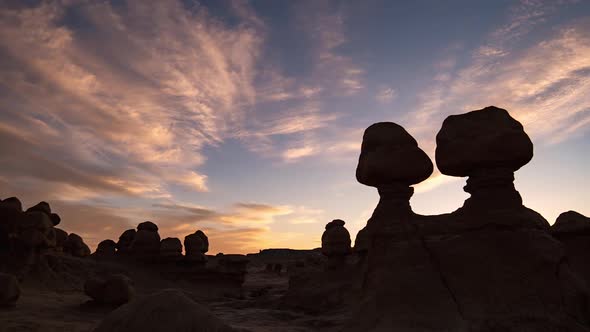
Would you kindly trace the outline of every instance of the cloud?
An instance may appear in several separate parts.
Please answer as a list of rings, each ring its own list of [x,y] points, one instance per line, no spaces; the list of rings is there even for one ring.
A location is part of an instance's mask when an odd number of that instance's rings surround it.
[[[380,88],[375,97],[377,101],[383,104],[391,103],[397,96],[397,93],[393,88],[389,87],[384,87]]]
[[[574,136],[588,129],[590,124],[590,97],[586,91],[590,91],[590,38],[586,32],[590,27],[590,23],[587,19],[574,21],[557,29],[542,40],[524,48],[507,47],[500,49],[479,48],[474,52],[470,63],[460,68],[451,67],[440,69],[438,75],[447,75],[449,79],[434,83],[421,97],[421,103],[417,112],[409,114],[406,119],[408,130],[420,141],[420,145],[433,157],[435,144],[434,137],[445,117],[449,115],[481,108],[492,105],[508,109],[514,117],[524,125],[525,129],[537,144],[550,144],[562,141]],[[510,29],[504,27],[492,34],[495,42],[504,45],[510,45],[514,38],[520,38],[530,30],[523,27],[538,23],[536,14],[531,14],[532,23],[525,22],[525,18],[530,16],[524,15],[518,16],[518,22]],[[444,181],[432,180],[425,188],[434,188],[436,183],[444,183]],[[506,40],[499,39],[504,35]]]
[[[201,150],[205,145],[216,145],[227,136],[233,121],[240,118],[240,105],[255,103],[256,97],[254,82],[257,62],[262,41],[260,22],[253,24],[254,18],[235,27],[228,27],[200,8],[188,8],[178,1],[153,2],[128,1],[126,10],[106,3],[88,3],[68,6],[55,3],[42,3],[35,7],[4,8],[0,13],[0,44],[3,60],[0,70],[3,105],[1,132],[4,137],[3,144],[13,147],[9,163],[4,163],[0,168],[14,176],[38,177],[45,181],[59,181],[81,189],[93,189],[98,193],[111,193],[141,195],[156,191],[158,195],[166,195],[168,185],[179,184],[200,191],[207,191],[206,176],[197,170],[205,160]],[[241,16],[247,15],[247,10],[239,5]],[[72,16],[84,24],[69,23]]]

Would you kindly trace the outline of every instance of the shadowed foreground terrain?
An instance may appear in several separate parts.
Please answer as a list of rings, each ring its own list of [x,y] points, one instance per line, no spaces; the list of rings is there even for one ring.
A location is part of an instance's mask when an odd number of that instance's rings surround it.
[[[410,205],[414,186],[431,176],[434,164],[404,127],[388,122],[374,124],[365,130],[356,176],[359,183],[377,188],[380,198],[372,216],[353,242],[343,220],[336,219],[326,224],[321,248],[310,250],[271,249],[248,255],[207,255],[210,240],[200,229],[184,238],[160,238],[157,224],[148,221],[139,223],[136,229],[124,230],[118,240],[103,240],[93,254],[80,236],[58,228],[61,219],[44,201],[24,211],[21,202],[13,196],[0,202],[0,331],[379,331],[471,331],[476,332],[590,331],[590,271],[587,263],[590,246],[590,219],[574,211],[563,212],[552,226],[538,213],[524,206],[514,183],[514,173],[533,159],[533,145],[521,124],[504,110],[493,106],[446,118],[437,136],[436,165],[444,175],[468,178],[464,190],[471,195],[461,207],[450,214],[425,216],[414,213]]]

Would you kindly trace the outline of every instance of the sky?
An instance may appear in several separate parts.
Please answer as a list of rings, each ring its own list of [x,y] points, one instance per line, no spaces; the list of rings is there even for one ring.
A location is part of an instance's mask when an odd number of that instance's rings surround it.
[[[356,183],[355,174],[364,129],[374,122],[393,121],[405,127],[434,161],[435,137],[445,117],[493,105],[507,109],[523,126],[535,144],[534,159],[514,175],[525,205],[541,213],[551,223],[563,211],[574,210],[590,216],[590,1],[504,1],[271,1],[142,1],[14,1],[0,0],[0,198],[18,196],[27,208],[45,199],[62,218],[61,228],[81,235],[93,249],[102,239],[117,239],[123,231],[149,219],[159,225],[161,237],[183,237],[201,228],[210,237],[210,253],[250,253],[266,248],[318,248],[325,224],[334,219],[344,219],[352,237],[365,225],[378,201],[376,189]],[[462,189],[466,179],[444,176],[436,170],[428,180],[417,185],[411,203],[415,213],[445,214],[459,208],[468,196]]]

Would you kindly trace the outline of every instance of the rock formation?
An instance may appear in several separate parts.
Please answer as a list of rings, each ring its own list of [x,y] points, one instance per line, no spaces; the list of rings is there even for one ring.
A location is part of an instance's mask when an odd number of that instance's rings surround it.
[[[10,197],[5,199],[0,202],[0,207],[2,208],[14,210],[20,212],[24,211],[23,210],[21,201],[18,198],[14,197]]]
[[[158,228],[153,222],[146,221],[138,225],[137,230],[129,248],[131,253],[138,258],[144,260],[149,260],[157,257],[159,253],[160,247],[160,237],[158,233]]]
[[[96,256],[105,258],[114,256],[116,252],[116,247],[117,245],[113,240],[108,239],[101,241],[98,245],[95,254]]]
[[[227,254],[219,257],[219,268],[221,272],[230,273],[241,274],[245,274],[247,270],[247,266],[250,260],[244,255],[236,254]]]
[[[52,212],[51,211],[50,205],[47,202],[43,201],[42,201],[26,210],[26,212],[38,211],[41,212],[45,213],[48,217],[50,217]]]
[[[127,303],[132,299],[135,293],[131,280],[127,277],[123,275],[112,275],[105,278],[92,278],[87,280],[84,285],[84,290],[85,294],[92,298],[97,304],[114,305],[121,305]]]
[[[160,244],[160,258],[165,261],[179,261],[182,257],[182,245],[181,241],[177,238],[172,238],[168,237],[170,238],[163,239]]]
[[[194,233],[186,236],[184,240],[185,254],[186,260],[193,263],[202,264],[206,262],[206,258],[205,254],[208,250],[209,242],[208,244],[208,239],[202,231],[199,230]]]
[[[63,249],[65,244],[67,240],[68,234],[67,232],[59,228],[54,228],[56,239],[56,243],[55,250],[59,252],[63,252]]]
[[[99,325],[94,332],[117,332],[140,331],[165,332],[171,331],[186,332],[211,331],[220,332],[230,332],[235,330],[210,313],[206,308],[190,299],[182,291],[171,289],[157,292],[144,298],[127,304],[110,313]]]
[[[464,328],[464,323],[456,309],[451,296],[440,277],[432,258],[419,233],[417,224],[423,217],[415,214],[410,207],[409,200],[413,193],[412,185],[427,179],[433,171],[433,165],[428,157],[418,146],[416,140],[399,125],[392,123],[376,123],[367,128],[364,134],[356,175],[358,181],[363,184],[376,187],[380,196],[379,202],[365,229],[368,246],[367,268],[364,278],[363,294],[356,317],[347,325],[346,331],[454,331]]]
[[[35,250],[55,247],[56,243],[56,237],[54,228],[50,218],[50,214],[45,213],[40,210],[29,210],[24,215],[18,226],[18,237],[24,244],[27,247]]]
[[[0,308],[5,307],[11,307],[15,305],[17,301],[20,296],[20,288],[16,277],[10,274],[0,273]]]
[[[345,221],[337,219],[328,223],[325,227],[325,231],[323,234],[321,239],[322,243],[322,254],[328,257],[328,268],[333,269],[339,268],[344,266],[346,257],[351,253],[351,241],[349,231],[344,227]]]
[[[587,263],[590,261],[590,218],[574,211],[568,211],[559,215],[556,221],[551,228],[551,234],[565,246],[567,258],[569,265],[585,283],[586,287],[590,288],[590,264]]]
[[[531,160],[533,153],[533,147],[521,124],[510,116],[506,111],[492,106],[484,109],[447,117],[437,137],[436,159],[439,170],[444,174],[455,176],[469,176],[464,190],[472,195],[462,207],[451,214],[420,223],[424,243],[432,257],[441,279],[452,296],[454,308],[469,326],[502,326],[512,321],[511,330],[518,331],[541,330],[582,331],[579,326],[587,319],[584,306],[587,296],[576,281],[567,264],[562,246],[548,234],[548,222],[537,213],[523,206],[521,197],[514,187],[514,172]]]
[[[63,251],[72,255],[72,256],[81,258],[89,256],[91,252],[90,248],[85,244],[82,238],[78,235],[74,233],[70,233],[65,241]]]
[[[125,254],[129,253],[129,250],[134,239],[135,239],[136,231],[135,229],[128,229],[121,234],[117,243],[117,254]]]

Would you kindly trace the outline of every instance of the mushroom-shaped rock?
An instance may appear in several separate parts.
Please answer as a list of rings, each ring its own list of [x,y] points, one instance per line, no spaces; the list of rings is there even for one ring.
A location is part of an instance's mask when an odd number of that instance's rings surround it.
[[[48,248],[55,247],[56,243],[56,234],[49,216],[45,213],[40,211],[31,211],[25,213],[19,225],[19,238],[28,248]]]
[[[92,298],[97,303],[109,305],[121,305],[130,301],[133,297],[135,292],[130,279],[123,275],[113,275],[104,279],[100,278],[92,278],[87,280],[84,285],[85,294]]]
[[[20,295],[20,289],[17,278],[10,274],[0,273],[0,307],[10,307],[15,305]]]
[[[402,127],[392,122],[380,122],[370,126],[365,130],[358,165],[356,171],[356,177],[359,182],[368,186],[379,187],[395,184],[402,184],[406,186],[419,183],[428,178],[433,173],[433,164],[426,154],[419,148],[416,140]]]
[[[349,232],[344,226],[345,222],[339,219],[337,219],[332,221],[325,226],[325,230],[322,236],[322,253],[328,257],[328,267],[335,268],[343,265],[346,255],[351,254],[351,240]]]
[[[573,211],[568,211],[560,214],[551,228],[552,233],[556,233],[583,232],[590,232],[590,218],[587,217],[577,212]]]
[[[61,221],[61,217],[56,213],[51,213],[50,218],[54,226],[57,226]]]
[[[68,233],[65,231],[59,228],[54,228],[55,235],[56,239],[56,249],[59,251],[63,251],[63,249],[68,237]]]
[[[136,233],[136,229],[128,229],[121,234],[117,243],[117,253],[122,254],[128,253],[130,248],[131,244],[135,238]]]
[[[137,226],[137,230],[139,231],[144,230],[154,232],[158,232],[158,226],[154,223],[150,221],[146,221],[141,223]]]
[[[203,237],[196,233],[188,235],[184,238],[185,256],[186,260],[190,262],[199,263],[203,263],[206,261],[206,257],[204,254],[208,248],[208,244],[204,241]]]
[[[151,257],[158,255],[160,247],[160,237],[158,233],[153,231],[143,230],[139,230],[135,235],[133,242],[131,243],[130,250],[134,255],[144,257],[146,258]]]
[[[530,161],[533,156],[533,144],[523,128],[522,124],[513,118],[505,109],[490,106],[483,109],[457,115],[451,115],[444,120],[442,127],[436,137],[436,159],[437,167],[443,174],[462,177],[471,176],[483,169],[507,169],[513,172],[519,169]]]
[[[116,249],[116,244],[113,240],[108,239],[101,241],[98,245],[96,251],[96,256],[106,257],[110,257],[115,255]]]
[[[66,242],[64,244],[64,252],[68,253],[75,257],[79,257],[82,258],[90,255],[91,252],[89,247],[85,244],[82,238],[78,235],[74,233],[70,233],[67,238]]]
[[[350,253],[351,249],[351,243],[350,234],[344,226],[345,222],[339,219],[337,219],[328,223],[325,227],[325,231],[322,236],[322,253],[327,256],[338,255],[346,255]]]
[[[174,259],[182,257],[182,245],[181,241],[177,238],[173,238],[169,237],[162,240],[160,244],[160,257],[167,259]]]
[[[150,295],[122,306],[109,314],[93,332],[117,332],[140,331],[165,332],[171,331],[182,332],[231,332],[235,330],[217,318],[204,307],[192,300],[179,290],[167,289]]]
[[[0,208],[11,209],[16,210],[20,212],[22,212],[22,204],[18,198],[14,197],[10,197],[5,199],[0,202]]]
[[[49,216],[51,216],[51,210],[50,206],[47,202],[43,201],[41,202],[40,202],[34,206],[33,206],[28,209],[27,208],[27,212],[38,211],[42,212],[48,215]]]

